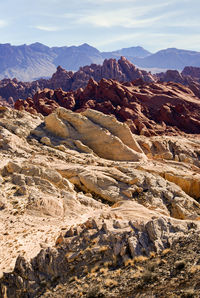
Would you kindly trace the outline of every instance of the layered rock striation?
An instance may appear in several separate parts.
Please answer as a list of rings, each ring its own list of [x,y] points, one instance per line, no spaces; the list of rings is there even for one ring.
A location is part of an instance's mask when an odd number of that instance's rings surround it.
[[[182,74],[182,75],[187,76],[189,76],[195,79],[200,80],[200,67],[188,66],[187,66],[183,69]]]
[[[0,297],[38,297],[59,283],[71,283],[72,279],[86,278],[97,271],[114,273],[128,264],[136,264],[143,260],[151,259],[157,254],[171,250],[179,238],[192,241],[199,233],[200,206],[199,202],[200,184],[200,140],[191,136],[156,136],[132,135],[127,125],[119,122],[113,117],[94,110],[88,109],[80,113],[76,113],[61,107],[46,117],[2,107],[0,111],[0,156],[1,160],[0,171],[0,230],[1,234],[0,263]],[[196,266],[196,258],[191,266]]]
[[[26,110],[33,114],[41,113],[46,116],[51,113],[60,106],[76,112],[80,112],[89,109],[97,110],[106,114],[113,115],[119,120],[128,124],[133,133],[147,136],[154,135],[165,134],[174,135],[186,133],[200,134],[200,101],[195,91],[190,88],[177,83],[168,82],[146,83],[140,79],[127,83],[119,83],[119,81],[103,79],[98,83],[91,78],[86,87],[73,92],[66,92],[61,89],[51,90],[53,89],[45,89],[36,93],[33,98],[28,98],[25,100],[18,100],[15,104],[15,108],[19,110]]]
[[[190,88],[197,97],[200,97],[199,72],[199,67],[186,67],[181,73],[176,70],[169,70],[164,73],[153,75],[149,72],[139,69],[124,57],[121,57],[118,61],[115,59],[105,59],[102,65],[90,64],[92,65],[82,67],[76,72],[68,71],[59,66],[58,65],[57,70],[50,79],[41,79],[31,82],[21,82],[16,79],[4,79],[0,81],[0,96],[2,97],[1,104],[13,106],[10,100],[11,98],[14,102],[19,99],[25,99],[29,97],[33,97],[38,91],[41,91],[46,88],[55,90],[60,88],[64,91],[76,90],[80,88],[85,88],[91,78],[98,82],[103,78],[116,80],[120,82],[133,82],[134,80],[141,79],[144,83],[160,82],[172,82],[181,84]]]
[[[58,108],[55,113],[50,114],[45,120],[45,126],[48,131],[68,140],[74,139],[77,140],[75,144],[87,152],[94,152],[99,156],[108,159],[138,161],[143,158],[145,159],[143,152],[135,140],[129,128],[126,124],[119,123],[115,118],[90,109],[81,114],[78,114],[62,108]]]

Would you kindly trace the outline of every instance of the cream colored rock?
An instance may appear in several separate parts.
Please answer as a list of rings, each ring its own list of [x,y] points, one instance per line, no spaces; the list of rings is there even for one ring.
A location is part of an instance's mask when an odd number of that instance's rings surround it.
[[[189,176],[186,172],[184,176],[183,173],[179,173],[176,172],[172,173],[165,173],[164,175],[165,179],[174,183],[178,185],[184,192],[193,197],[197,199],[200,197],[200,173],[198,176],[198,174],[194,176],[193,175]]]
[[[67,189],[68,191],[73,192],[74,192],[74,184],[71,183],[68,179],[64,178],[63,177],[62,182]]]
[[[23,154],[25,152],[29,152],[27,141],[25,139],[14,134],[8,130],[4,128],[0,127],[0,149],[3,150],[9,150],[10,152],[14,152],[19,154]]]
[[[111,177],[108,176],[100,173],[96,174],[92,172],[91,172],[86,171],[79,174],[80,182],[86,187],[84,188],[90,192],[93,192],[106,200],[113,202],[117,202],[118,201],[127,198],[120,193],[120,188],[116,180]]]
[[[77,148],[83,152],[88,153],[93,153],[93,150],[89,148],[89,147],[85,145],[79,140],[74,140],[74,144],[75,144]]]
[[[55,184],[57,184],[61,182],[62,180],[62,176],[56,171],[49,168],[45,168],[47,169],[43,169],[41,174],[41,178],[45,179]]]
[[[40,195],[36,196],[32,197],[31,204],[30,202],[29,207],[31,210],[35,210],[39,212],[39,214],[43,214],[53,216],[63,217],[64,209],[63,205],[63,201],[57,197],[56,197],[45,195],[40,196]]]
[[[117,215],[122,217],[127,220],[131,220],[134,223],[145,223],[152,219],[152,218],[156,218],[160,217],[160,213],[157,211],[148,209],[148,208],[134,201],[130,201],[124,200],[126,201],[119,201],[113,205],[109,212],[110,212],[111,216],[113,214],[117,214]]]
[[[182,162],[166,162],[163,164],[162,162],[157,162],[156,164],[152,164],[150,163],[138,168],[145,170],[149,172],[157,174],[164,178],[164,179],[176,184],[177,185],[187,194],[192,197],[196,199],[198,199],[200,195],[200,179],[199,168],[194,166],[193,165],[193,169],[191,169],[191,165],[180,163]]]
[[[122,125],[115,120],[115,122],[111,116],[107,116],[105,119],[105,124],[104,126],[100,120],[100,116],[104,117],[104,114],[94,111],[90,112],[90,111],[85,114],[82,115],[63,108],[58,108],[55,113],[48,116],[45,118],[46,129],[51,132],[64,138],[69,137],[73,139],[77,139],[81,141],[84,145],[88,147],[93,151],[100,157],[113,160],[117,160],[138,161],[142,159],[145,160],[146,158],[142,151],[137,144],[132,135],[127,125]],[[90,113],[88,117],[86,117],[88,113]],[[94,117],[96,112],[96,118]],[[116,128],[113,126],[116,125]]]
[[[49,132],[50,131],[56,135],[57,135],[64,138],[69,137],[69,132],[66,125],[63,122],[59,117],[60,116],[56,113],[53,113],[49,115],[45,118],[45,122],[46,128]]]
[[[198,141],[194,138],[195,139],[189,138],[185,138],[178,136],[174,137],[174,136],[169,137],[169,136],[144,137],[140,136],[135,136],[136,139],[140,146],[148,157],[155,159],[168,160],[172,160],[196,165],[196,166],[200,167],[199,154],[199,145]]]
[[[107,115],[97,111],[90,109],[86,109],[82,114],[88,118],[88,119],[104,128],[109,130],[112,134],[116,136],[126,145],[135,151],[136,151],[143,154],[142,150],[136,141],[127,124],[117,121],[115,117],[113,116]]]
[[[129,250],[134,257],[144,249],[148,252],[155,246],[156,250],[162,249],[170,243],[171,235],[187,234],[190,227],[196,227],[200,219],[199,188],[200,178],[199,174],[200,164],[199,160],[200,142],[195,136],[186,137],[155,136],[157,137],[132,136],[126,125],[119,123],[110,116],[103,116],[100,112],[87,111],[80,115],[60,108],[54,123],[58,123],[60,135],[56,134],[56,126],[50,126],[55,132],[48,131],[44,124],[44,118],[23,112],[7,110],[0,112],[1,121],[0,134],[0,194],[1,198],[0,207],[0,273],[11,271],[14,267],[17,256],[22,255],[28,260],[36,255],[42,248],[54,246],[58,236],[72,226],[82,229],[81,225],[90,218],[95,219],[97,227],[102,219],[104,223],[104,232],[114,231],[120,239],[124,232],[132,233]],[[124,256],[124,239],[121,244],[117,243],[112,247],[116,254],[120,253]],[[37,140],[42,136],[48,138],[51,143],[47,146]],[[37,135],[32,134],[34,130],[42,132]],[[148,158],[140,151],[140,146]]]
[[[45,136],[44,136],[40,139],[41,143],[42,143],[48,146],[51,146],[52,145],[51,142],[50,138],[49,138]]]
[[[55,165],[55,169],[65,178],[69,178],[70,182],[78,186],[78,188],[85,192],[93,193],[103,199],[113,203],[124,200],[132,201],[133,200],[138,203],[149,209],[165,216],[171,216],[180,219],[194,219],[200,217],[200,204],[181,190],[179,186],[167,181],[159,175],[154,174],[156,167],[149,163],[142,170],[138,170],[124,167],[115,168],[107,167],[90,166],[86,167],[75,165]],[[152,170],[152,174],[148,172]]]

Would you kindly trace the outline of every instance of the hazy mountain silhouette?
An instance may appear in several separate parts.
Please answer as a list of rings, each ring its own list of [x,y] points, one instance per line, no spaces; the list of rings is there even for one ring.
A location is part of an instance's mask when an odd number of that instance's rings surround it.
[[[200,52],[175,49],[173,48],[159,51],[153,54],[139,46],[135,47],[125,48],[119,50],[108,52],[101,52],[97,49],[85,43],[79,46],[49,47],[38,42],[30,45],[13,46],[10,44],[0,44],[0,79],[5,78],[16,78],[23,81],[29,81],[43,77],[50,77],[55,72],[58,65],[59,65],[68,70],[77,71],[81,66],[93,64],[102,64],[105,58],[114,58],[118,59],[122,56],[124,56],[136,65],[145,68],[164,68],[177,69],[181,70],[186,66],[200,66]]]

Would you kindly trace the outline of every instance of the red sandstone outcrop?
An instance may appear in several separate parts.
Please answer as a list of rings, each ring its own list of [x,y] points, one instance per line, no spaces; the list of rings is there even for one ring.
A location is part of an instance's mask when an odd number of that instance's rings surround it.
[[[100,81],[102,78],[119,80],[117,81],[121,82],[132,81],[140,78],[146,82],[151,82],[155,81],[155,77],[149,73],[143,70],[140,70],[136,67],[124,57],[121,57],[118,61],[115,59],[104,60],[103,65],[92,64],[88,66],[81,67],[78,72],[72,73],[70,70],[69,72],[65,70],[59,66],[56,72],[50,80],[46,81],[45,87],[53,89],[61,88],[65,91],[74,90],[85,87],[87,84],[90,78],[92,78],[97,81]]]
[[[81,67],[78,72],[67,71],[58,65],[57,70],[50,79],[42,79],[32,82],[21,82],[16,79],[5,79],[0,82],[0,96],[6,100],[10,97],[13,97],[14,101],[18,99],[24,99],[30,96],[31,98],[38,90],[42,90],[45,88],[56,89],[61,88],[65,91],[75,90],[79,88],[84,88],[88,82],[91,77],[97,81],[101,80],[102,78],[113,79],[117,80],[121,82],[130,81],[140,78],[146,82],[150,82],[155,81],[155,77],[149,73],[143,70],[140,70],[125,58],[121,57],[118,61],[114,59],[105,60],[103,65],[92,64],[88,66]]]
[[[160,81],[165,82],[174,82],[182,84],[187,84],[192,80],[188,81],[188,78],[183,76],[179,71],[175,70],[167,70],[166,72],[158,74],[156,75],[159,77]]]
[[[176,70],[168,70],[164,73],[160,73],[156,75],[160,82],[172,82],[181,84],[186,86],[190,88],[196,96],[200,98],[200,78],[199,80],[197,76],[196,78],[198,72],[194,70],[193,71],[193,67],[186,67],[182,73]]]
[[[152,135],[167,134],[175,135],[185,133],[200,134],[200,100],[190,88],[177,83],[146,83],[140,79],[127,83],[119,83],[119,81],[103,79],[98,83],[91,78],[85,89],[80,89],[76,91],[66,92],[61,89],[52,90],[48,89],[38,92],[33,97],[26,100],[18,100],[15,104],[15,108],[19,110],[26,110],[34,114],[39,113],[47,115],[54,111],[59,105],[73,111],[80,112],[89,108],[97,110],[107,114],[111,114],[115,115],[117,119],[128,124],[133,133],[148,136]]]
[[[20,98],[26,98],[29,96],[33,96],[39,89],[40,84],[36,81],[31,83],[27,82],[21,82],[14,78],[15,79],[4,79],[0,81],[0,96],[1,98],[0,103],[5,105],[12,106],[12,104],[15,104],[11,102],[13,101],[8,99],[11,98],[15,101]]]
[[[200,81],[200,67],[198,67],[188,66],[184,68],[182,72],[182,75],[187,76],[191,76],[193,78],[199,79]]]
[[[133,95],[124,95],[120,88],[117,88],[117,91],[110,91],[109,82],[101,79],[112,79],[124,83],[128,89],[124,92],[127,94],[130,92],[129,88],[134,80],[134,88],[138,98],[144,97],[145,93],[153,87],[153,93],[155,96],[156,88],[161,89],[159,92],[165,94],[167,91],[168,96],[177,88],[186,94],[190,93],[199,98],[200,98],[200,84],[198,80],[198,68],[187,67],[181,74],[176,70],[168,70],[167,72],[154,75],[142,70],[138,69],[124,57],[118,60],[113,59],[105,60],[102,66],[94,64],[82,67],[76,72],[67,71],[59,66],[56,71],[50,79],[42,79],[29,83],[18,82],[16,79],[11,80],[7,79],[0,81],[0,96],[2,97],[1,104],[11,106],[13,105],[7,100],[12,97],[14,101],[18,100],[15,106],[18,108],[24,106],[26,110],[32,113],[39,112],[46,116],[59,106],[74,110],[93,108],[108,114],[114,114],[119,120],[124,121],[128,119],[132,119],[133,109],[139,110],[134,105],[132,101],[130,106],[129,100]],[[175,85],[160,85],[160,82],[170,82],[179,83],[178,87]],[[46,88],[56,90],[54,91],[40,91]],[[133,131],[135,131],[134,126],[138,127],[138,124],[132,123]],[[167,122],[174,126],[174,121],[167,121]],[[141,131],[144,124],[139,125]],[[85,88],[84,92],[79,88]],[[78,90],[73,93],[72,90]],[[160,114],[163,114],[163,108]],[[140,88],[145,85],[147,87]],[[139,89],[137,91],[136,85]],[[154,84],[157,80],[158,83]],[[147,83],[150,83],[149,87]]]

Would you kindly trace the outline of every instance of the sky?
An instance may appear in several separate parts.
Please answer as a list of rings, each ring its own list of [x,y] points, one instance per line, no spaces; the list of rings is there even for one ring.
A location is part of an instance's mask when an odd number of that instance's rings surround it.
[[[101,51],[109,51],[134,46],[141,46],[150,51],[155,52],[161,49],[175,47],[181,49],[200,51],[200,0],[89,0],[0,0],[0,43],[11,43],[12,45],[29,44],[36,42],[40,42],[48,46],[65,46],[78,45],[87,43],[95,47]]]

